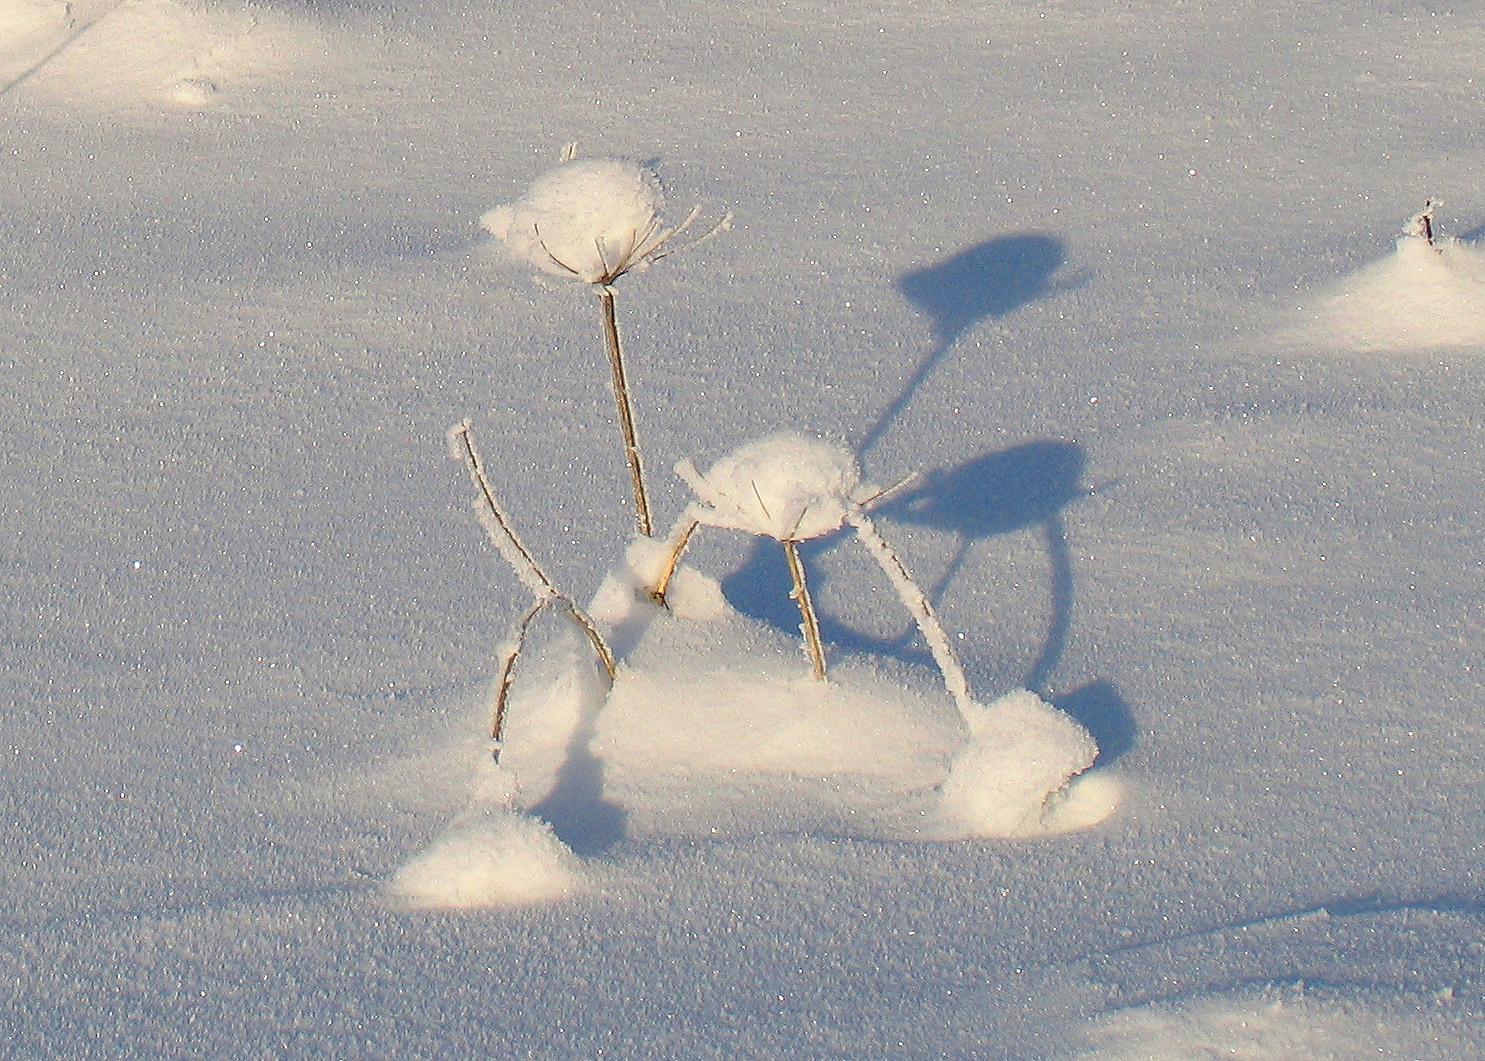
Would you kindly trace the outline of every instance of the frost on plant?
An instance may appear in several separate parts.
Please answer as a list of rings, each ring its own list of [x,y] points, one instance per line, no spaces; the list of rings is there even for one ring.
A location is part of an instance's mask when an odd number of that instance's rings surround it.
[[[479,494],[475,504],[480,520],[493,544],[533,596],[533,603],[518,622],[502,649],[502,666],[491,727],[493,757],[498,763],[502,746],[506,707],[516,664],[532,623],[546,606],[558,602],[593,646],[611,684],[615,673],[615,664],[612,652],[590,617],[571,597],[558,590],[517,535],[509,518],[498,501],[472,434],[472,425],[465,421],[449,429],[447,437],[451,458],[464,463]]]
[[[569,161],[539,178],[517,202],[490,210],[480,222],[514,257],[550,274],[568,277],[591,285],[600,298],[604,339],[611,368],[618,415],[633,486],[638,532],[647,538],[653,530],[624,358],[615,312],[613,284],[623,275],[644,269],[670,252],[669,241],[690,228],[700,214],[699,205],[678,225],[668,228],[660,216],[664,200],[659,180],[652,170],[631,162],[612,159]],[[725,230],[731,219],[725,215],[702,240]]]
[[[835,532],[848,524],[886,575],[920,629],[961,713],[967,714],[972,703],[967,681],[932,605],[870,520],[868,509],[912,480],[885,492],[862,484],[855,458],[841,447],[793,433],[784,433],[740,447],[717,461],[705,476],[689,461],[681,461],[675,469],[699,498],[685,512],[672,531],[670,556],[651,595],[661,602],[670,578],[696,529],[703,525],[736,530],[781,541],[794,583],[793,596],[801,611],[801,631],[817,680],[826,678],[826,660],[798,543]]]
[[[516,257],[549,274],[574,278],[589,284],[610,284],[626,273],[643,269],[656,259],[671,237],[686,227],[666,228],[660,216],[665,197],[654,172],[633,162],[611,159],[571,161],[539,177],[519,201],[484,213],[480,223]]]

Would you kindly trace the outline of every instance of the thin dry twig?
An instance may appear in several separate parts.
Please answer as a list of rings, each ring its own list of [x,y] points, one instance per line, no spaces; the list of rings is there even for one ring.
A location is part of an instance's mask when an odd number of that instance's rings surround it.
[[[644,537],[652,537],[653,529],[650,506],[646,488],[626,370],[616,318],[613,287],[604,283],[597,288],[602,310],[602,321],[606,350],[609,358],[616,401],[625,450],[626,461],[630,471],[636,509],[636,524],[639,534]]]
[[[519,538],[496,496],[473,438],[471,423],[466,420],[450,429],[448,437],[452,457],[463,461],[480,496],[476,506],[481,522],[493,544],[534,598],[534,603],[516,624],[502,663],[492,723],[493,753],[497,761],[501,752],[507,704],[517,662],[532,624],[546,606],[558,602],[588,640],[602,663],[610,686],[616,675],[616,663],[611,649],[592,620],[570,596],[557,589]]]
[[[678,521],[670,536],[671,548],[664,566],[649,593],[652,602],[661,606],[666,606],[666,594],[683,555],[692,537],[700,525],[700,521],[694,517],[694,505],[689,507]]]

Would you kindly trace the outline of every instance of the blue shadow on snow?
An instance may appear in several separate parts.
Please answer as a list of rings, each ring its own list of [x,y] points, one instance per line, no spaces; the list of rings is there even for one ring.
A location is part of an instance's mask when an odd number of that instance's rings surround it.
[[[902,275],[895,284],[907,300],[930,319],[934,345],[856,448],[862,458],[885,436],[911,403],[912,398],[963,333],[985,320],[1005,317],[1030,302],[1059,293],[1072,285],[1055,283],[1053,277],[1065,260],[1064,244],[1059,238],[1041,233],[1002,235],[975,245],[937,263]]]

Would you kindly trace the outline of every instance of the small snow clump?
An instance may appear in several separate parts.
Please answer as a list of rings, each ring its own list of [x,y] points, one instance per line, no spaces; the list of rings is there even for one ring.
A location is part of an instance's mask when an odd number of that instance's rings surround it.
[[[563,899],[583,890],[579,858],[556,837],[549,824],[502,807],[491,807],[451,827],[426,850],[401,867],[388,884],[387,893],[394,902],[408,909],[449,909],[512,908]]]
[[[1099,749],[1090,734],[1069,716],[1024,689],[1002,697],[988,706],[972,705],[964,712],[971,731],[969,741],[953,760],[948,778],[942,783],[940,809],[952,834],[973,837],[1020,837],[1059,832],[1092,824],[1114,810],[1111,804],[1090,820],[1080,805],[1064,824],[1057,813],[1059,801],[1068,794],[1069,781],[1092,766]]]
[[[519,201],[495,208],[481,216],[480,225],[505,245],[511,255],[552,275],[574,277],[590,284],[608,284],[626,272],[643,269],[668,233],[659,221],[664,199],[657,176],[651,170],[632,162],[613,159],[587,159],[568,162],[538,178]]]

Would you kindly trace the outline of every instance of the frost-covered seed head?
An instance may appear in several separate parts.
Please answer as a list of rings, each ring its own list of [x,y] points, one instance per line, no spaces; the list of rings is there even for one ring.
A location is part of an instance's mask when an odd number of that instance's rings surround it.
[[[743,445],[715,462],[703,477],[688,460],[676,466],[677,473],[686,480],[707,510],[702,519],[707,524],[781,540],[802,541],[828,534],[842,527],[861,487],[859,469],[851,453],[839,446],[793,433],[785,433]]]
[[[664,201],[658,178],[652,171],[635,163],[612,159],[570,161],[538,178],[519,201],[487,212],[479,222],[515,257],[551,274],[574,277],[588,283],[608,283],[627,272],[644,268],[667,234],[658,217]]]

